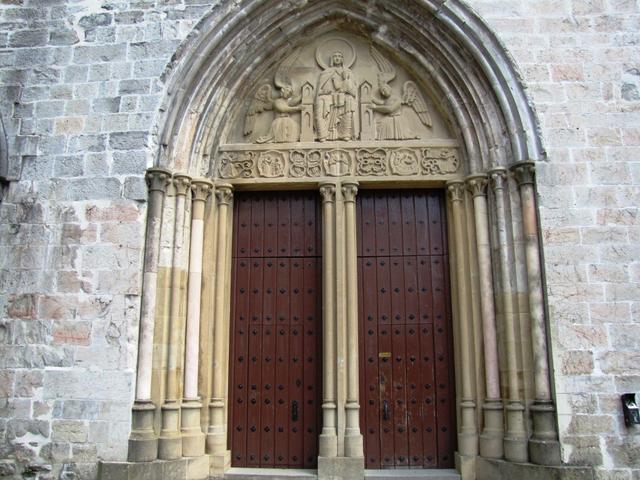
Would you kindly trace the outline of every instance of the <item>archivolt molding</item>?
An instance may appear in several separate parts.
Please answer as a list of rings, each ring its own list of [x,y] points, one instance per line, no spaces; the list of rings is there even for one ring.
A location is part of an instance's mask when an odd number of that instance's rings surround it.
[[[201,22],[195,35],[187,41],[167,78],[167,100],[164,117],[160,119],[161,144],[167,151],[157,162],[164,166],[198,175],[216,176],[215,167],[210,160],[218,157],[218,148],[233,111],[256,87],[256,79],[261,78],[302,41],[337,27],[371,39],[378,49],[395,58],[431,87],[430,96],[439,102],[461,144],[466,162],[462,173],[474,173],[524,160],[540,160],[544,157],[534,113],[518,76],[507,54],[494,35],[475,13],[458,0],[384,2],[373,4],[361,0],[284,2],[248,0],[244,1],[221,1]]]

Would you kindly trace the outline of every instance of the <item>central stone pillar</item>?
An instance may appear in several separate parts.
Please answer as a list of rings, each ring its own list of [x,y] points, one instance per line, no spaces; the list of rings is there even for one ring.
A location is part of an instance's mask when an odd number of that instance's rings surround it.
[[[320,185],[320,192],[322,196],[322,207],[323,277],[323,402],[322,407],[323,425],[319,440],[319,457],[337,457],[337,444],[336,417],[337,413],[335,363],[336,347],[335,330],[335,204],[336,186],[332,183]]]
[[[324,333],[330,337],[324,339],[324,355],[332,355],[325,359],[325,389],[323,415],[325,421],[320,439],[321,450],[318,460],[318,479],[323,480],[349,480],[364,477],[363,437],[360,431],[358,350],[358,315],[356,213],[355,199],[358,183],[352,180],[345,180],[341,183],[327,183],[320,186],[323,197],[323,250],[325,271],[324,276]],[[336,435],[335,448],[332,435]]]
[[[233,195],[232,186],[227,184],[221,184],[216,186],[215,192],[218,204],[217,243],[215,289],[214,326],[212,381],[212,395],[209,406],[209,423],[206,442],[211,461],[211,474],[221,474],[230,466],[230,453],[227,449],[227,437],[225,411],[226,388],[226,373],[225,369],[228,349],[228,329],[226,324],[227,320],[225,315],[227,299],[227,279],[223,273],[227,271],[227,257],[230,253],[228,246],[229,231],[230,205]]]

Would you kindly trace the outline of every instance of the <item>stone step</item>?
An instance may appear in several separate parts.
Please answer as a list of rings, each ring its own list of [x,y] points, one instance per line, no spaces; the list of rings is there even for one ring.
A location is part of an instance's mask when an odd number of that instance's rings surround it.
[[[317,470],[289,469],[271,469],[249,468],[234,468],[228,470],[224,475],[224,479],[235,480],[313,480],[317,479]],[[378,480],[398,480],[402,479],[423,480],[461,480],[460,475],[453,469],[398,469],[394,470],[365,470],[365,479]]]

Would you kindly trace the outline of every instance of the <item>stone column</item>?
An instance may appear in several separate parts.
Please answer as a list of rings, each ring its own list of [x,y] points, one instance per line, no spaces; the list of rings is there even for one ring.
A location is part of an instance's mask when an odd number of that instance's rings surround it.
[[[461,456],[474,457],[478,454],[478,439],[476,423],[476,404],[474,400],[473,373],[470,367],[472,361],[470,347],[472,343],[470,301],[467,282],[464,280],[467,275],[467,260],[465,248],[464,203],[465,186],[462,181],[447,182],[447,188],[451,202],[455,251],[455,266],[456,272],[455,277],[458,281],[458,315],[461,370],[461,384],[462,388],[460,409],[461,415],[458,439],[458,451]]]
[[[483,457],[492,458],[503,458],[503,407],[501,399],[497,341],[494,298],[487,203],[487,191],[488,179],[486,174],[471,175],[466,180],[468,188],[473,196],[477,259],[479,271],[480,299],[482,323],[482,333],[484,352],[484,363],[486,398],[483,407],[484,428],[480,438],[480,453]]]
[[[182,407],[182,452],[184,457],[194,457],[204,455],[205,451],[205,437],[200,424],[201,403],[198,394],[199,339],[200,329],[200,313],[204,224],[204,211],[206,202],[212,187],[212,183],[204,179],[198,179],[191,182],[192,196],[191,238],[188,281],[187,314],[185,349],[184,382],[184,397]]]
[[[136,399],[133,406],[132,419],[132,429],[129,441],[128,456],[129,461],[136,462],[152,461],[157,458],[158,442],[154,430],[154,419],[155,407],[151,400],[153,345],[154,326],[156,298],[156,286],[159,252],[159,246],[162,217],[166,188],[171,175],[168,171],[158,168],[149,168],[146,173],[146,179],[149,191],[143,279],[139,334],[139,343],[137,367]]]
[[[323,268],[323,403],[322,407],[323,417],[323,426],[319,441],[319,457],[337,457],[337,442],[336,419],[337,408],[336,399],[335,357],[336,353],[335,321],[335,205],[336,186],[332,183],[320,185],[320,192],[322,196]]]
[[[504,441],[504,455],[507,460],[518,462],[524,462],[528,460],[526,435],[524,417],[525,410],[521,398],[516,346],[516,321],[517,313],[515,308],[514,287],[515,283],[513,276],[511,255],[509,253],[511,246],[507,226],[505,198],[505,191],[507,180],[506,169],[500,167],[489,172],[492,188],[494,192],[499,248],[499,267],[501,278],[504,323],[505,325],[508,389],[509,397],[506,407],[506,431]]]
[[[533,433],[529,443],[529,451],[532,462],[545,465],[559,465],[561,461],[555,418],[555,409],[551,389],[549,371],[549,363],[542,281],[540,251],[534,181],[535,177],[535,164],[532,160],[514,164],[511,168],[518,183],[520,193],[525,243],[526,268],[527,272],[529,305],[534,362],[534,381],[535,399],[531,408],[533,415]]]
[[[228,350],[225,344],[225,306],[227,299],[225,295],[227,278],[224,274],[226,270],[228,250],[229,208],[233,193],[231,185],[225,184],[216,185],[215,192],[218,204],[217,242],[214,314],[213,342],[212,395],[209,406],[209,423],[207,435],[207,452],[211,455],[212,467],[212,473],[222,473],[230,463],[230,454],[227,447],[225,412],[225,401],[226,397],[225,386],[225,375],[224,367]]]
[[[354,181],[346,181],[341,184],[345,211],[346,273],[346,289],[347,313],[346,317],[347,329],[347,393],[345,442],[345,456],[363,458],[363,437],[360,430],[359,381],[358,354],[358,288],[356,210],[355,198],[358,190],[358,183]]]
[[[180,315],[182,269],[180,263],[184,245],[185,206],[186,198],[190,185],[190,177],[182,174],[177,174],[172,178],[176,194],[176,198],[174,236],[170,302],[169,330],[165,392],[165,399],[162,408],[162,424],[158,448],[158,458],[165,460],[176,459],[182,457],[182,439],[180,431],[180,390],[178,382],[178,369],[182,349],[180,343],[181,338]]]

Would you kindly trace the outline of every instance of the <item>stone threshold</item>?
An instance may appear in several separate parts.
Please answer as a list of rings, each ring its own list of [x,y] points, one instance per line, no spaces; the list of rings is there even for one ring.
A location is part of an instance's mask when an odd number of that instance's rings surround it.
[[[243,480],[274,480],[278,479],[297,480],[304,480],[317,479],[317,470],[299,469],[287,469],[245,468],[233,467],[225,472],[224,479]],[[391,469],[389,470],[365,470],[364,477],[368,479],[382,480],[413,479],[436,480],[460,480],[460,476],[455,470],[451,469]]]
[[[391,479],[414,479],[437,480],[460,480],[461,478],[460,474],[455,469],[391,469],[387,470],[365,470],[365,478],[369,478],[378,480]]]

